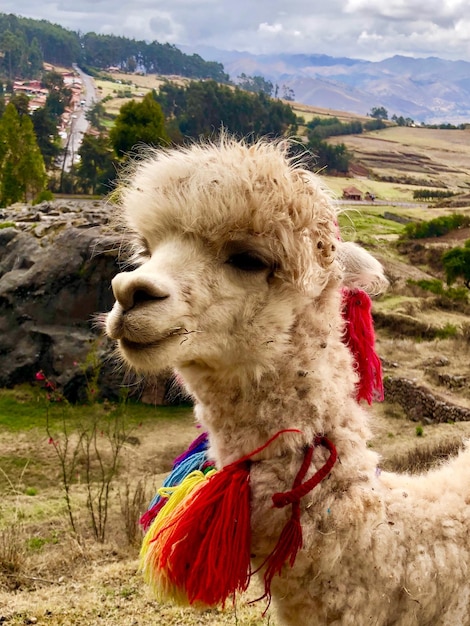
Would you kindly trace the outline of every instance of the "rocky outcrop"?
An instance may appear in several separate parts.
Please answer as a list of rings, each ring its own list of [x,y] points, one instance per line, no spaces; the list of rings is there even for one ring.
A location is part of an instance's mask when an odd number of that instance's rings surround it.
[[[86,380],[96,375],[96,366],[100,371],[100,387],[104,396],[114,397],[119,389],[121,374],[114,373],[115,366],[109,358],[112,348],[101,335],[93,320],[97,313],[109,310],[113,301],[110,282],[118,270],[117,261],[120,237],[108,224],[113,208],[103,201],[58,200],[33,206],[18,204],[0,211],[0,386],[8,386],[33,380],[36,372],[42,370],[61,385],[72,401],[83,396]]]

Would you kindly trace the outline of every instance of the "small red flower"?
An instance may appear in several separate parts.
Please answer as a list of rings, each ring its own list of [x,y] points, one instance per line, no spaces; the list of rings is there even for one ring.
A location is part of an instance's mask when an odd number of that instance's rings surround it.
[[[41,369],[41,371],[36,372],[35,377],[36,380],[39,381],[44,381],[46,378],[44,374]]]

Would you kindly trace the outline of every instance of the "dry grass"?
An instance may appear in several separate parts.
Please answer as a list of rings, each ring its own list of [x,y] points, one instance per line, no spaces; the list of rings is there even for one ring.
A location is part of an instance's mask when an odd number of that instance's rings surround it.
[[[299,117],[303,117],[306,122],[310,121],[315,117],[322,117],[326,118],[331,117],[336,117],[342,122],[350,122],[353,120],[358,120],[364,122],[370,121],[370,117],[348,112],[307,105],[301,103],[293,102],[291,104],[295,112]]]
[[[431,424],[420,424],[406,419],[400,406],[385,402],[371,406],[373,438],[370,443],[371,447],[379,452],[382,458],[380,466],[389,471],[420,473],[441,462],[449,456],[455,455],[462,446],[463,442],[470,439],[470,422]]]
[[[101,99],[110,96],[111,100],[106,101],[104,104],[106,112],[110,114],[117,115],[121,107],[131,99],[139,101],[148,93],[153,89],[157,90],[168,78],[177,84],[182,85],[188,82],[188,80],[180,77],[162,77],[155,75],[148,75],[142,76],[135,74],[113,73],[107,75],[108,80],[96,79],[95,84]],[[119,95],[125,92],[129,93],[129,96],[123,97]]]
[[[468,178],[470,171],[470,154],[468,150],[469,130],[450,130],[398,127],[394,126],[381,130],[355,135],[342,136],[328,139],[332,143],[344,143],[362,164],[375,173],[382,177],[390,176],[398,179],[407,177],[418,185],[423,181],[428,181],[435,187],[446,187],[457,190],[468,190]]]
[[[132,626],[136,625],[185,626],[258,626],[265,625],[276,626],[272,616],[262,617],[264,604],[249,605],[243,601],[225,610],[214,609],[201,612],[167,605],[162,605],[155,601],[144,586],[137,571],[137,560],[121,554],[114,548],[100,553],[89,553],[84,556],[80,564],[75,567],[72,575],[55,577],[51,580],[37,577],[29,580],[29,589],[10,592],[0,592],[0,618],[10,626],[33,624],[52,626],[63,626],[71,624],[75,626]],[[250,600],[255,597],[257,592],[249,596]]]
[[[382,467],[386,470],[401,473],[406,472],[414,474],[419,474],[426,471],[458,453],[463,447],[463,442],[459,439],[451,439],[438,442],[434,445],[427,444],[420,446],[416,444],[414,448],[396,455],[387,460],[382,463]]]

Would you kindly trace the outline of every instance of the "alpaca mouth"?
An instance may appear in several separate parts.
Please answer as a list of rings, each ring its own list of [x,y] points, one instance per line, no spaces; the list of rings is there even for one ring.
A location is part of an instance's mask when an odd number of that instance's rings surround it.
[[[124,338],[119,339],[122,348],[126,350],[138,351],[142,351],[146,350],[150,348],[157,347],[163,341],[162,339],[154,342],[146,343],[141,343]]]
[[[180,328],[175,328],[166,334],[161,336],[157,339],[153,341],[138,341],[123,337],[120,338],[119,341],[122,348],[129,351],[144,351],[146,350],[160,347],[162,344],[171,338],[180,336],[182,329]]]

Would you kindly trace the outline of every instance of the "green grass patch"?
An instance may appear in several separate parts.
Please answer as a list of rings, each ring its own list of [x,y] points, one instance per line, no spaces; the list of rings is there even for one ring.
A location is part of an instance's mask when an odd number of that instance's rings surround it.
[[[14,453],[0,456],[0,493],[22,493],[27,497],[34,500],[31,496],[38,494],[40,490],[53,486],[57,484],[57,480],[58,468],[55,472],[54,460],[45,458],[40,452],[40,447],[30,451],[30,456],[18,455]],[[44,448],[48,445],[46,436],[44,436],[43,444]]]
[[[385,219],[382,215],[384,207],[380,207],[380,212],[365,210],[349,210],[339,215],[338,219],[342,235],[344,240],[352,240],[359,239],[363,241],[374,239],[381,236],[400,236],[404,231],[404,225],[394,221]]]
[[[71,431],[85,422],[94,419],[112,420],[119,415],[130,428],[146,421],[158,419],[177,419],[181,417],[187,417],[191,410],[190,406],[155,406],[142,404],[131,400],[120,404],[104,403],[98,403],[79,405],[72,405],[66,402],[49,402],[41,389],[25,385],[14,389],[0,389],[0,429],[4,428],[10,431],[22,431],[34,429],[40,429],[45,431],[47,419],[52,429],[59,427],[65,419]]]
[[[374,300],[374,310],[380,311],[385,313],[388,312],[393,312],[401,307],[420,302],[419,298],[412,296],[405,296],[394,294],[389,295],[385,294],[380,299]]]
[[[452,215],[440,216],[425,222],[407,224],[404,229],[403,238],[415,239],[435,237],[439,237],[459,228],[466,228],[470,226],[470,216],[459,213],[453,213]]]
[[[43,427],[45,424],[45,405],[43,401],[33,399],[23,400],[16,399],[14,395],[2,390],[0,393],[0,428],[5,428],[9,430],[23,431],[38,427]]]
[[[445,339],[457,337],[459,333],[459,330],[455,324],[447,323],[444,327],[436,330],[436,337],[440,339]]]

